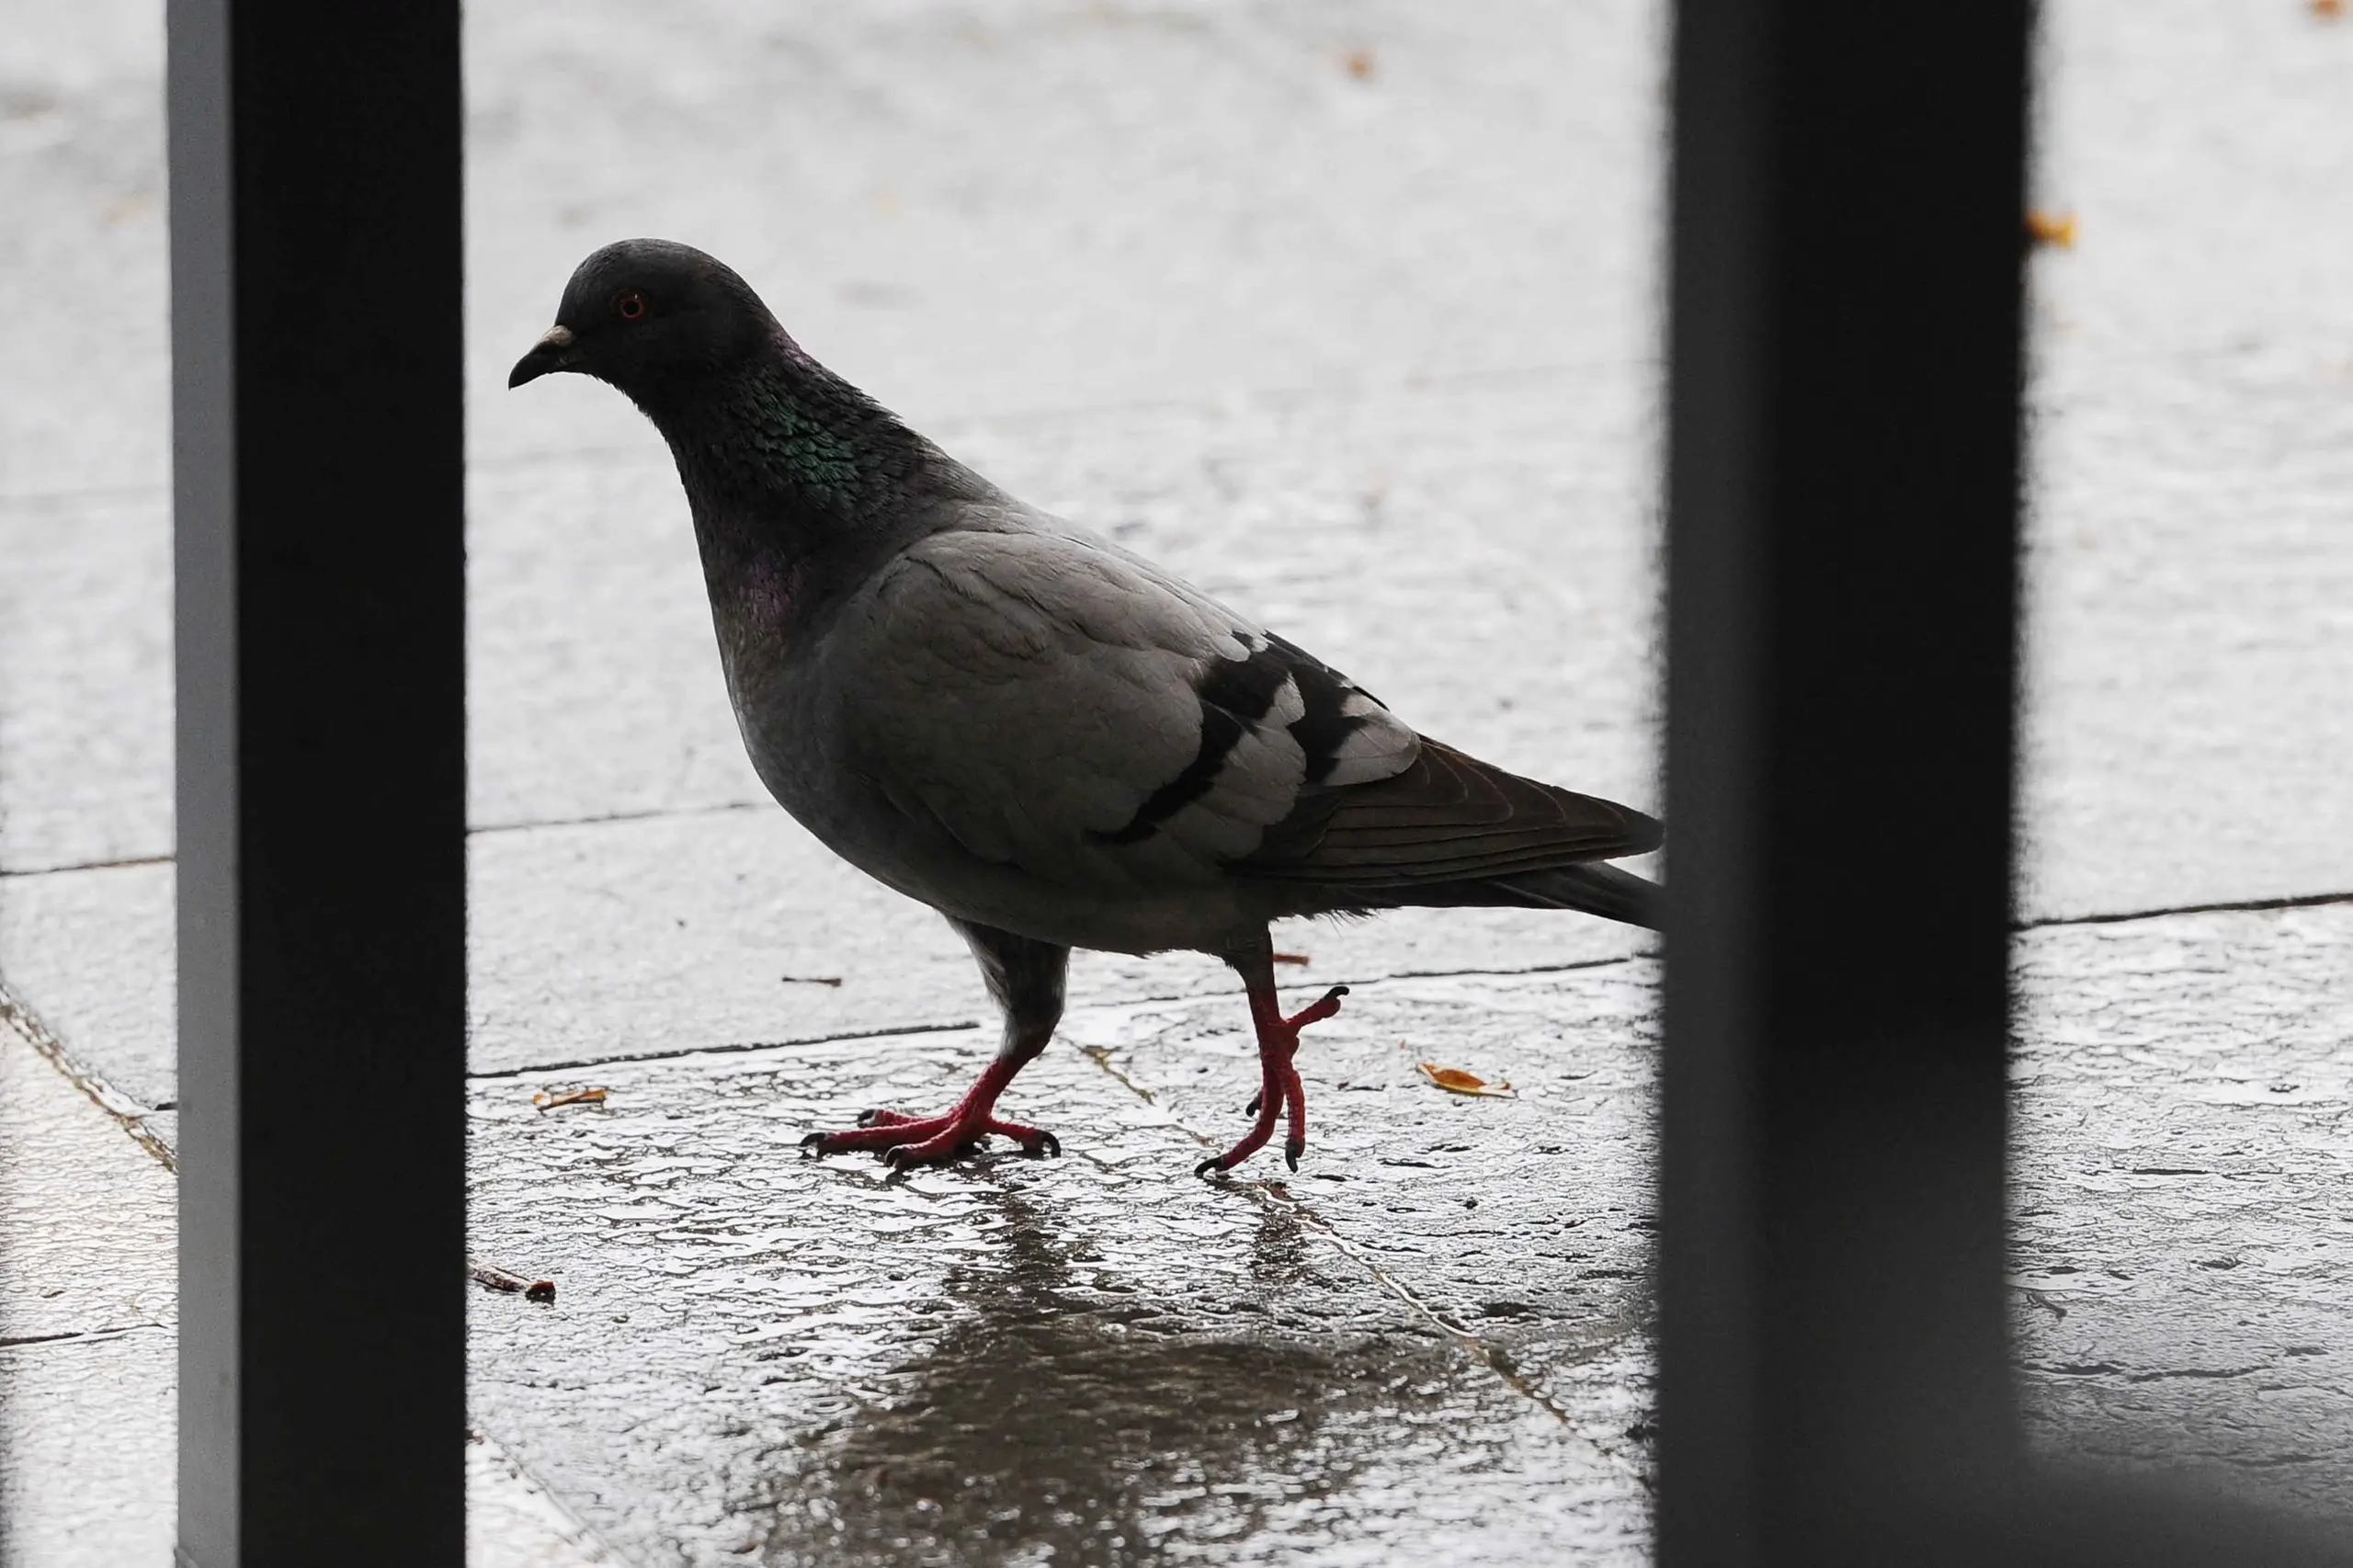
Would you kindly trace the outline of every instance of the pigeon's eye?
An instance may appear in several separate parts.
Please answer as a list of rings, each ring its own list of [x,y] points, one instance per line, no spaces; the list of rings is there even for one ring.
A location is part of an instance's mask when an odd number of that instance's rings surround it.
[[[644,319],[649,312],[648,302],[641,291],[629,290],[619,293],[614,302],[615,312],[625,321],[635,322]]]

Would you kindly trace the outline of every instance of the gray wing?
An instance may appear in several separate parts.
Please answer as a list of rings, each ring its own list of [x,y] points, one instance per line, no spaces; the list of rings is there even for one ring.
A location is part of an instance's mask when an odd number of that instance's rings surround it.
[[[904,814],[934,819],[968,852],[1058,883],[1090,887],[1169,888],[1217,881],[1316,795],[1389,778],[1413,767],[1421,744],[1413,730],[1342,676],[1176,579],[1106,544],[1079,535],[977,531],[939,534],[912,546],[875,580],[837,662],[836,710],[850,762]]]

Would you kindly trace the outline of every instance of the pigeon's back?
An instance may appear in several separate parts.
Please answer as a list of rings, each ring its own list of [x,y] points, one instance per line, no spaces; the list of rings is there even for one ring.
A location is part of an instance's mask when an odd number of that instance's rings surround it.
[[[1254,915],[1226,870],[1296,810],[1303,792],[1386,777],[1412,764],[1419,744],[1414,732],[1342,678],[1181,581],[1090,535],[1039,515],[997,509],[911,542],[872,574],[813,643],[796,652],[745,736],[781,801],[841,852],[890,883],[961,916],[1027,931],[1087,932],[1081,945],[1151,949],[1207,944]]]

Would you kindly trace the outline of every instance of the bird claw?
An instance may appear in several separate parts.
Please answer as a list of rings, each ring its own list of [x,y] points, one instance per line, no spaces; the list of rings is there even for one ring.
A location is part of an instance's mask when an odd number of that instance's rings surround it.
[[[996,1119],[957,1112],[926,1118],[886,1109],[867,1112],[853,1130],[807,1134],[800,1142],[804,1153],[818,1156],[852,1151],[870,1151],[895,1172],[946,1163],[983,1153],[992,1134],[1014,1139],[1024,1155],[1036,1158],[1061,1154],[1059,1139],[1042,1129]]]
[[[1350,988],[1345,984],[1335,984],[1319,1000],[1299,1013],[1284,1020],[1285,1027],[1293,1032],[1336,1015],[1340,1009],[1340,1000],[1350,994]]]
[[[1245,1113],[1256,1119],[1253,1127],[1231,1150],[1195,1167],[1197,1176],[1230,1172],[1268,1142],[1279,1119],[1288,1113],[1289,1135],[1283,1148],[1290,1169],[1296,1172],[1305,1148],[1304,1089],[1293,1062],[1302,1028],[1336,1015],[1350,987],[1341,984],[1330,987],[1315,1003],[1287,1017],[1274,1012],[1263,993],[1254,993],[1254,1019],[1257,1027],[1264,1079],[1260,1092],[1252,1098]],[[1262,1000],[1268,1005],[1265,1012],[1259,1011]]]
[[[1194,1173],[1197,1177],[1209,1178],[1213,1176],[1222,1178],[1227,1168],[1222,1154],[1204,1159],[1196,1165]]]
[[[931,1152],[930,1147],[938,1138],[919,1140],[887,1146],[877,1151],[877,1157],[893,1171],[905,1172],[927,1165],[943,1164],[951,1159],[961,1159],[984,1153],[988,1134],[982,1132],[963,1139],[945,1153]]]

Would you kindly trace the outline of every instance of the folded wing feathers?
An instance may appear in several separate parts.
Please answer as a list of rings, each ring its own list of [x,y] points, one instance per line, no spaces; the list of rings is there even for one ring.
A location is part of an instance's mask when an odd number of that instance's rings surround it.
[[[1215,815],[1262,829],[1292,814],[1302,793],[1330,782],[1381,777],[1409,764],[1418,737],[1364,693],[1290,643],[1267,634],[1235,628],[1242,658],[1211,657],[1199,665],[1193,685],[1200,713],[1199,751],[1185,769],[1145,799],[1126,824],[1098,835],[1108,844],[1138,843],[1164,829],[1182,835],[1188,824],[1178,814],[1195,804]]]
[[[1257,851],[1233,865],[1236,871],[1263,878],[1373,886],[1497,876],[1639,853],[1657,847],[1663,837],[1658,823],[1630,808],[1519,778],[1424,737],[1412,766],[1384,779],[1310,798],[1291,818],[1269,832]]]
[[[1091,880],[1096,872],[1150,881],[1233,874],[1373,888],[1503,876],[1641,852],[1659,843],[1659,825],[1639,812],[1513,776],[1418,735],[1370,695],[1285,639],[1253,630],[1212,601],[1103,541],[1048,534],[962,535],[926,540],[884,581],[876,629],[893,655],[868,667],[890,672],[872,710],[921,717],[919,725],[879,737],[903,812],[927,811],[978,855]]]
[[[1259,631],[1197,591],[1102,541],[1047,532],[939,535],[911,549],[878,585],[859,706],[891,723],[865,726],[876,777],[887,777],[901,814],[934,817],[975,855],[1080,881],[1194,881],[1222,877],[1225,864],[1256,849],[1267,829],[1294,814],[1303,792],[1383,777],[1411,764],[1419,738],[1375,701],[1295,646]]]

